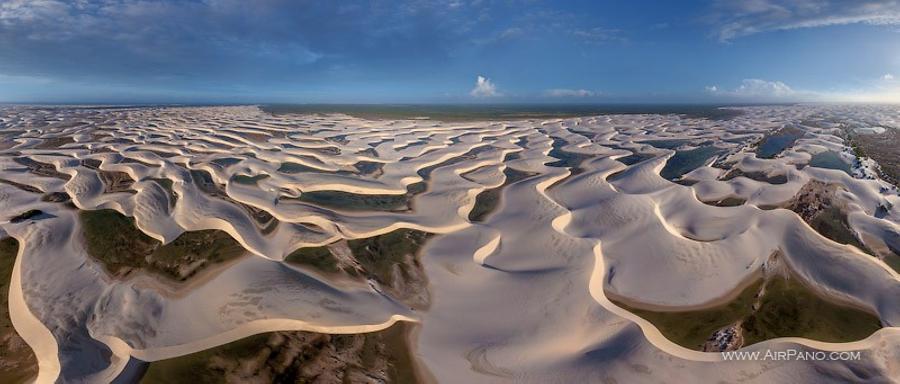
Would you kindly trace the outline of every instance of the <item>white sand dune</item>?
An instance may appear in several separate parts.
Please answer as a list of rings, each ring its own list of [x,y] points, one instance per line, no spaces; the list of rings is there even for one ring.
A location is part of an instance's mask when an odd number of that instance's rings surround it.
[[[751,146],[773,130],[812,118],[872,125],[896,120],[900,112],[876,107],[799,106],[746,108],[736,119],[717,121],[673,115],[615,115],[566,119],[451,123],[427,121],[364,120],[342,115],[270,115],[255,107],[52,109],[53,123],[38,108],[18,106],[0,108],[0,123],[17,131],[14,147],[0,152],[0,211],[13,216],[33,208],[45,212],[41,218],[14,223],[0,217],[0,230],[21,243],[11,284],[10,313],[15,328],[36,353],[41,368],[36,382],[112,382],[132,360],[153,361],[185,355],[263,332],[289,330],[340,333],[372,332],[402,320],[421,323],[414,349],[426,369],[440,382],[776,382],[897,381],[900,371],[900,276],[879,258],[823,237],[795,213],[783,208],[810,180],[837,186],[853,232],[868,249],[888,255],[900,242],[900,200],[894,187],[876,178],[806,165],[814,154],[833,150],[849,161],[856,159],[829,124],[801,125],[806,135],[772,159],[759,159]],[[745,347],[745,351],[780,350],[862,351],[861,361],[724,361],[721,354],[691,351],[666,339],[651,323],[613,304],[609,298],[667,310],[700,308],[724,301],[757,275],[776,250],[798,278],[821,295],[877,315],[885,327],[863,341],[830,344],[801,338],[780,338]],[[230,234],[249,254],[173,291],[145,275],[124,279],[113,278],[86,252],[78,210],[113,209],[133,218],[141,232],[167,243],[186,231],[217,229]],[[372,281],[355,284],[282,262],[296,248],[384,234],[401,227],[436,233],[420,254],[428,281],[429,307],[411,310]],[[533,175],[504,186],[494,212],[477,224],[467,220],[480,192],[504,185],[506,169]],[[689,150],[711,148],[718,154],[685,169],[678,183],[659,176]],[[120,171],[132,179],[126,191],[108,192],[103,178]],[[66,192],[77,209],[41,198],[51,192]],[[744,202],[731,208],[707,204],[730,197]],[[44,137],[71,136],[74,141],[51,146]],[[722,176],[738,169],[743,175],[728,179]]]

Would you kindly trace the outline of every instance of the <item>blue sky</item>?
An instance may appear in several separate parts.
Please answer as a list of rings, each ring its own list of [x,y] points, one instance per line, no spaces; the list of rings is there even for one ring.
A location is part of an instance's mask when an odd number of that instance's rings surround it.
[[[428,0],[406,1],[190,0],[0,0],[0,102],[384,103],[683,103],[726,103],[816,101],[900,102],[900,1],[757,0],[735,1],[652,1]]]

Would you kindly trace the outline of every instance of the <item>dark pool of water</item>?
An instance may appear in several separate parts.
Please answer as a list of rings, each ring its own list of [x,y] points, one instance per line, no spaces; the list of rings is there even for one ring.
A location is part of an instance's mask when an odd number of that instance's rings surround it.
[[[689,150],[679,151],[667,161],[666,165],[662,170],[660,175],[669,180],[673,180],[702,166],[711,158],[724,152],[723,149],[712,146],[705,146]]]
[[[757,150],[757,156],[761,158],[773,158],[784,150],[794,145],[795,142],[802,137],[805,133],[804,131],[798,128],[790,127],[786,127],[767,136],[761,141]]]
[[[839,153],[831,151],[826,151],[813,155],[809,163],[809,166],[821,168],[841,170],[849,174],[851,173],[851,165],[842,159]]]

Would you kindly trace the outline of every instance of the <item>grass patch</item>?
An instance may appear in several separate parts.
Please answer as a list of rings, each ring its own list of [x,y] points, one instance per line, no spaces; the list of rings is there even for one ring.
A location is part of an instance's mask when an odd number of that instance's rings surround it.
[[[289,263],[306,266],[325,273],[336,273],[340,271],[337,260],[330,251],[327,246],[322,246],[318,247],[308,247],[300,248],[294,251],[285,258],[285,261]]]
[[[394,276],[393,271],[395,267],[399,267],[400,276],[405,279],[409,278],[416,274],[412,269],[419,268],[417,259],[413,258],[414,265],[409,265],[407,259],[409,255],[416,255],[427,239],[431,237],[430,233],[409,229],[399,229],[389,233],[363,239],[348,240],[348,244],[353,254],[366,271],[380,283],[389,286],[394,285]]]
[[[874,254],[858,240],[850,227],[847,216],[837,207],[832,206],[824,209],[814,216],[809,221],[809,225],[824,237],[839,243],[852,245],[867,253]]]
[[[144,270],[175,281],[184,281],[210,265],[235,258],[245,253],[243,247],[228,234],[219,230],[207,230],[186,232],[170,243],[164,245],[140,231],[134,224],[134,220],[113,210],[98,210],[96,211],[82,211],[80,216],[84,230],[84,238],[89,255],[102,264],[114,276],[124,277],[134,270]]]
[[[700,350],[708,338],[716,331],[745,317],[751,313],[755,297],[762,285],[762,279],[744,289],[737,298],[726,304],[714,308],[692,311],[665,312],[639,309],[631,307],[621,302],[612,301],[617,305],[645,319],[657,327],[666,338],[675,343],[689,349]]]
[[[869,254],[875,254],[861,243],[851,227],[846,213],[837,197],[837,193],[842,187],[832,184],[826,184],[815,181],[810,181],[802,188],[790,203],[787,208],[795,212],[817,232],[823,236],[838,243],[851,245]]]
[[[425,307],[428,301],[427,281],[421,264],[417,256],[420,250],[433,234],[409,229],[399,229],[388,233],[368,238],[343,241],[327,246],[299,248],[285,258],[286,263],[304,266],[326,274],[342,274],[355,278],[366,278],[378,282],[382,289],[398,300],[415,307]],[[340,259],[335,255],[345,255],[346,259]]]
[[[900,273],[900,257],[897,253],[893,253],[891,254],[886,256],[883,260],[888,266],[899,273]]]
[[[414,358],[405,338],[412,326],[399,322],[382,331],[360,334],[331,335],[299,331],[281,331],[255,335],[227,344],[207,350],[176,358],[150,363],[141,381],[145,384],[188,382],[197,384],[239,382],[303,383],[323,382],[352,383],[356,382],[417,383],[423,381],[416,375]]]
[[[651,322],[670,340],[689,349],[702,350],[703,345],[716,331],[740,321],[744,346],[779,337],[801,337],[824,342],[849,342],[864,339],[882,327],[880,320],[872,314],[847,306],[837,304],[820,296],[795,279],[776,276],[765,281],[761,279],[742,291],[737,298],[726,304],[704,310],[672,312],[655,311],[639,309],[614,301],[619,306]]]
[[[900,144],[900,130],[894,129],[886,129],[883,133],[873,134],[866,134],[850,132],[849,137],[851,145],[857,157],[861,159],[868,157],[875,161],[879,166],[879,176],[886,181],[896,185],[900,185],[900,153],[897,149]]]
[[[824,342],[848,342],[864,339],[881,328],[881,322],[875,315],[850,307],[837,304],[821,297],[795,279],[776,277],[768,282],[765,293],[762,297],[760,309],[743,321],[745,340],[747,345],[778,337],[801,337]]]

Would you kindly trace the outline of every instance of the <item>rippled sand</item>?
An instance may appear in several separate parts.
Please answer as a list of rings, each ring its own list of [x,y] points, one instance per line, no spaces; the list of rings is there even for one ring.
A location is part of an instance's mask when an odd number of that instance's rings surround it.
[[[874,127],[899,129],[900,111],[886,107],[801,106],[744,108],[739,116],[723,121],[672,115],[613,115],[563,119],[448,123],[424,120],[365,120],[343,115],[270,115],[255,107],[103,108],[0,107],[0,201],[0,238],[14,237],[20,243],[10,282],[9,315],[18,334],[34,350],[39,366],[38,382],[136,381],[146,362],[177,358],[265,332],[286,331],[351,334],[385,330],[397,321],[418,323],[410,339],[421,379],[442,382],[771,382],[888,381],[900,378],[900,264],[900,201],[896,187],[880,179],[877,162],[857,158],[842,139],[849,131]],[[862,340],[834,344],[800,337],[781,337],[743,347],[745,351],[787,350],[862,351],[860,361],[726,361],[721,354],[688,349],[667,339],[653,324],[613,303],[662,312],[709,308],[732,300],[755,279],[773,273],[790,276],[824,300],[877,317],[883,327]],[[109,239],[86,236],[84,211],[110,210],[101,225],[135,228],[147,238],[111,229]],[[205,236],[222,231],[247,252],[226,257],[203,250]],[[846,170],[809,166],[811,158],[827,151],[847,162]],[[785,127],[803,133],[792,140],[766,139]],[[146,258],[132,265],[110,264],[121,253]],[[115,254],[100,256],[88,251],[109,242]],[[766,145],[766,156],[756,156],[759,143],[778,143]],[[126,242],[141,237],[140,248]]]

